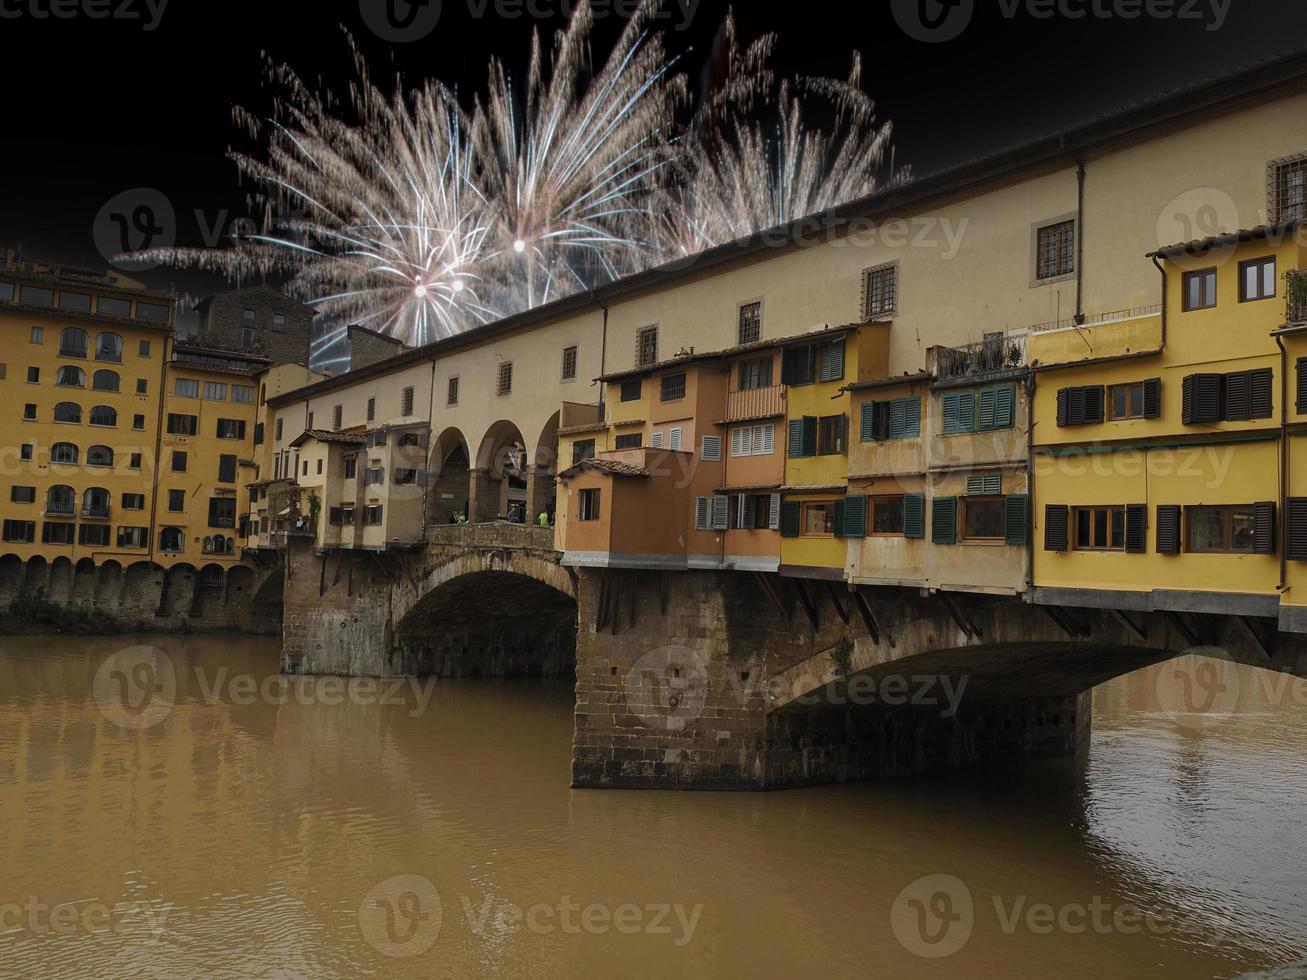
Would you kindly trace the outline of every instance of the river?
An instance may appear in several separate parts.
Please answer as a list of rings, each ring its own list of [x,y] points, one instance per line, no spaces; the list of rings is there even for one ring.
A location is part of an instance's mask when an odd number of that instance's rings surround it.
[[[1240,697],[1230,711],[1191,725],[1173,711],[1164,666],[1138,672],[1096,690],[1092,746],[1080,757],[901,780],[758,795],[569,790],[571,687],[547,681],[465,680],[346,688],[340,679],[279,679],[275,640],[192,636],[139,638],[0,638],[0,977],[780,977],[1226,977],[1307,955],[1307,880],[1299,853],[1307,803],[1307,698],[1302,683],[1232,666]],[[168,669],[154,713],[113,703],[110,655],[138,645],[162,649],[149,660]]]

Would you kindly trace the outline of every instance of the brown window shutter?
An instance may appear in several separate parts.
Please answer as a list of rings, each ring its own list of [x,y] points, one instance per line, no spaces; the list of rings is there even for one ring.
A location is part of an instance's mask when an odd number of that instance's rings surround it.
[[[1296,366],[1296,407],[1299,414],[1307,410],[1307,357],[1297,359]]]
[[[1273,382],[1273,373],[1270,368],[1249,371],[1250,383],[1250,405],[1249,418],[1255,419],[1270,418],[1273,413],[1273,400],[1272,396]]]
[[[1201,424],[1221,421],[1224,415],[1222,402],[1223,376],[1214,373],[1188,375],[1183,382],[1182,417],[1183,424]]]
[[[1235,372],[1225,375],[1225,400],[1226,404],[1225,419],[1231,421],[1237,421],[1248,420],[1251,416],[1251,372]]]
[[[1069,509],[1067,505],[1059,505],[1047,504],[1045,510],[1045,532],[1044,547],[1046,551],[1061,552],[1067,551],[1068,545],[1068,535]]]
[[[1151,419],[1161,417],[1161,378],[1155,378],[1143,381],[1143,417]]]
[[[1307,561],[1307,498],[1288,498],[1285,522],[1286,524],[1286,557],[1291,560]]]
[[[1158,505],[1157,512],[1156,550],[1159,554],[1170,555],[1180,554],[1180,537],[1181,507],[1177,505]]]
[[[1083,389],[1084,406],[1084,422],[1089,423],[1102,423],[1104,419],[1104,386],[1091,386]]]
[[[1254,528],[1254,553],[1264,555],[1272,555],[1276,553],[1275,530],[1275,518],[1276,506],[1274,502],[1259,502],[1254,504],[1255,523]]]
[[[1057,416],[1056,423],[1058,427],[1066,427],[1069,423],[1069,399],[1070,389],[1063,388],[1057,391]]]
[[[1085,405],[1085,389],[1079,387],[1068,390],[1068,425],[1076,426],[1085,424],[1086,420]]]
[[[1132,504],[1125,507],[1125,552],[1135,554],[1146,554],[1147,504]]]

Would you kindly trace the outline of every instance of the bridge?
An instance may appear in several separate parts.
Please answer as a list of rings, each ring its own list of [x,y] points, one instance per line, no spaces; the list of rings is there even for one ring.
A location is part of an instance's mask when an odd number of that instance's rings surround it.
[[[763,790],[907,774],[1000,760],[1073,754],[1089,737],[1093,686],[1185,653],[1307,677],[1307,646],[1298,635],[1279,632],[1275,619],[1205,613],[1144,613],[1033,604],[1013,598],[846,585],[757,573],[566,568],[554,548],[552,529],[502,523],[430,527],[424,542],[402,551],[323,550],[309,537],[289,537],[286,546],[283,668],[288,672],[384,676],[576,676],[573,786]],[[1228,707],[1221,674],[1199,669],[1176,711],[1198,713]]]

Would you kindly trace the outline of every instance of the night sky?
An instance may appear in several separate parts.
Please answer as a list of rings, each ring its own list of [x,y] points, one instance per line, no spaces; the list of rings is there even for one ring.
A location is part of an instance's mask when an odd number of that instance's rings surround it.
[[[30,257],[103,267],[92,233],[95,216],[111,196],[135,187],[157,188],[174,205],[179,243],[202,244],[207,229],[245,213],[245,192],[224,152],[237,136],[231,121],[232,104],[266,111],[271,95],[263,84],[262,51],[293,65],[305,79],[324,77],[339,87],[352,73],[342,28],[356,36],[380,81],[398,71],[411,81],[431,74],[470,92],[481,84],[490,52],[524,65],[532,28],[553,32],[563,17],[532,18],[520,0],[498,0],[521,17],[499,17],[485,0],[443,0],[435,27],[419,41],[391,44],[371,30],[387,0],[170,0],[157,18],[143,0],[64,0],[78,15],[65,20],[45,16],[53,0],[0,0],[0,33],[9,70],[4,101],[5,146],[0,158],[0,247],[20,244]],[[781,35],[775,66],[782,71],[845,76],[854,48],[864,55],[864,85],[896,128],[897,161],[912,164],[919,175],[1307,44],[1307,5],[1298,0],[1021,0],[952,0],[964,6],[952,11],[928,6],[927,13],[965,18],[967,4],[975,4],[970,21],[953,40],[922,42],[899,25],[916,17],[919,0],[867,0],[857,3],[737,4],[736,11],[744,39],[773,29]],[[681,67],[697,83],[728,4],[703,0],[688,18],[679,7],[668,15],[669,48],[685,54]],[[210,291],[218,282],[190,271],[164,268],[139,276],[154,287]],[[596,59],[616,35],[619,22],[611,13],[596,32]],[[1168,19],[1120,16],[1153,3],[1174,12]],[[83,11],[98,2],[133,16],[94,20]],[[567,0],[531,0],[536,9],[567,10]],[[1057,13],[1058,5],[1071,12],[1091,11],[1077,20]],[[961,20],[944,21],[941,32],[955,32]],[[1097,17],[1094,5],[1119,15]]]

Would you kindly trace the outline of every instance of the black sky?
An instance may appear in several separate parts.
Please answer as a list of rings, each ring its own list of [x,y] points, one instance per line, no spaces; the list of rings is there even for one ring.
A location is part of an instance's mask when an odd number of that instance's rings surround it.
[[[169,0],[152,31],[144,0],[106,0],[139,18],[40,17],[52,0],[0,0],[0,41],[9,78],[3,103],[4,148],[0,156],[0,247],[21,243],[27,255],[95,266],[104,265],[91,234],[95,215],[109,198],[132,187],[156,187],[174,204],[181,243],[201,244],[203,226],[244,213],[244,192],[224,154],[235,137],[230,112],[233,103],[266,110],[261,52],[291,63],[305,79],[347,80],[351,68],[341,26],[357,38],[380,79],[397,70],[410,80],[430,75],[475,91],[493,52],[512,64],[524,64],[533,27],[552,32],[562,18],[475,16],[486,0],[443,0],[438,26],[419,42],[391,45],[371,31],[360,6],[386,0]],[[1307,5],[1298,0],[1174,0],[1170,9],[1193,16],[1121,17],[1158,0],[976,0],[971,23],[955,40],[925,44],[903,31],[887,0],[841,3],[812,0],[804,4],[735,4],[745,39],[772,29],[781,35],[775,66],[782,71],[844,76],[855,48],[864,56],[864,85],[896,128],[897,159],[924,173],[1249,63],[1307,45]],[[728,7],[726,2],[702,0],[686,30],[671,30],[670,48],[690,51],[682,64],[694,78]],[[155,287],[209,288],[214,282],[187,272],[162,269],[140,276]],[[619,23],[610,17],[597,32],[596,49],[611,42]],[[567,0],[531,0],[540,9],[559,10]],[[1088,15],[1070,20],[1057,6]]]

